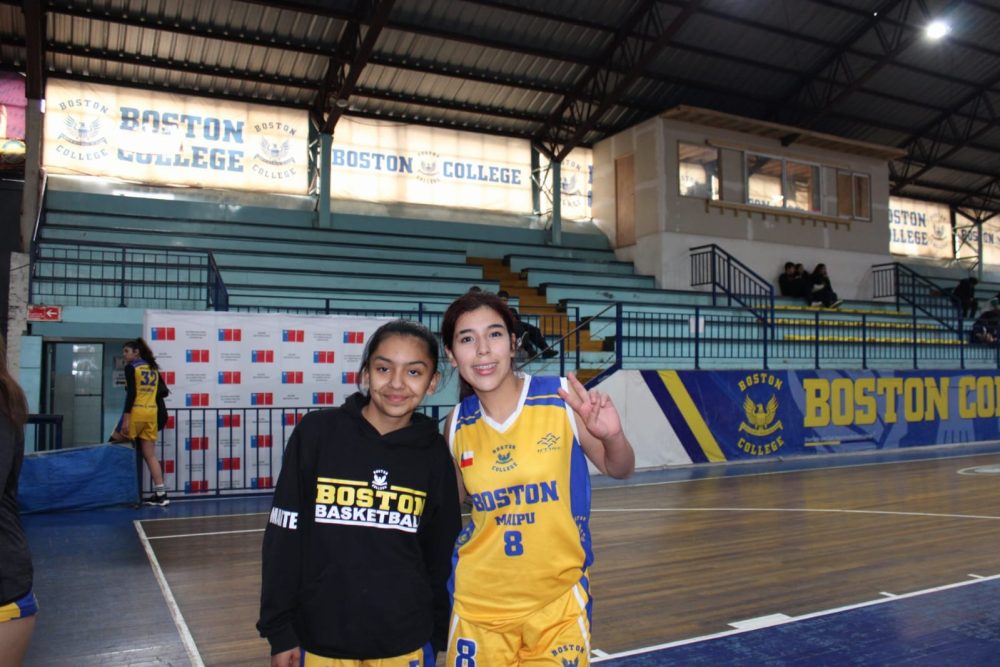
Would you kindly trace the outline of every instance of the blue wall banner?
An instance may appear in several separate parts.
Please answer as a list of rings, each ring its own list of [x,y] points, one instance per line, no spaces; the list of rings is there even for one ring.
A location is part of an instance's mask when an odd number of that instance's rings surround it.
[[[860,371],[806,370],[798,371],[644,371],[640,373],[692,463],[897,448],[1000,439],[1000,375],[996,371],[922,370],[906,371]]]

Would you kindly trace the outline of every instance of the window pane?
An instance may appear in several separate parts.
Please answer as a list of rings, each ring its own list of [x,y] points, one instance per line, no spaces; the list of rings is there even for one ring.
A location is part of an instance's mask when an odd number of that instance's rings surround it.
[[[854,213],[855,217],[866,220],[870,220],[870,178],[866,175],[854,174],[854,196],[855,208]]]
[[[837,212],[838,216],[842,217],[853,218],[854,214],[852,183],[852,175],[848,172],[837,171]]]
[[[766,156],[748,153],[746,157],[747,167],[747,203],[757,205],[776,207],[782,207],[783,203],[781,174],[782,166],[781,160],[772,158]]]
[[[820,212],[819,179],[819,170],[818,166],[788,161],[786,165],[785,184],[785,204],[787,208],[816,212]]]
[[[718,149],[694,144],[679,142],[678,147],[679,169],[679,195],[715,200],[719,200],[719,156]]]

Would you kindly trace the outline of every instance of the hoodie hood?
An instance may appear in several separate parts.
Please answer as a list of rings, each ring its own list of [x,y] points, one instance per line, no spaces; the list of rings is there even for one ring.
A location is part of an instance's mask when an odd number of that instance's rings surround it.
[[[358,422],[359,430],[367,437],[380,440],[384,443],[417,448],[428,448],[434,446],[436,439],[429,436],[440,432],[437,421],[419,412],[413,414],[410,424],[400,429],[381,435],[370,422],[363,416],[361,410],[370,402],[370,397],[360,392],[356,392],[347,397],[341,409],[353,419]]]

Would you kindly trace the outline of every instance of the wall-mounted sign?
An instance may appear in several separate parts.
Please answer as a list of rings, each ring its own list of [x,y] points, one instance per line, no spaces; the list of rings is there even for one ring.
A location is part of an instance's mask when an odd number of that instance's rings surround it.
[[[144,183],[261,191],[291,194],[307,193],[307,159],[308,117],[304,111],[132,89],[50,79],[47,86],[43,162],[51,172],[112,177]]]
[[[950,210],[947,205],[894,197],[890,197],[889,208],[890,253],[914,257],[931,257],[948,259],[953,257]]]
[[[58,322],[62,321],[62,307],[50,305],[37,305],[29,304],[27,308],[27,320],[30,322]]]

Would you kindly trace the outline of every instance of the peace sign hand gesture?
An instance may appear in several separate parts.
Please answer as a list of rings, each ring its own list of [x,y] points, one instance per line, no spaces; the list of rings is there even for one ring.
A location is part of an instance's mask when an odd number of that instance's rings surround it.
[[[574,411],[581,419],[590,434],[601,441],[605,442],[618,436],[622,433],[622,427],[619,415],[609,396],[596,390],[588,391],[572,372],[567,375],[569,391],[561,387],[558,390],[559,395]]]

